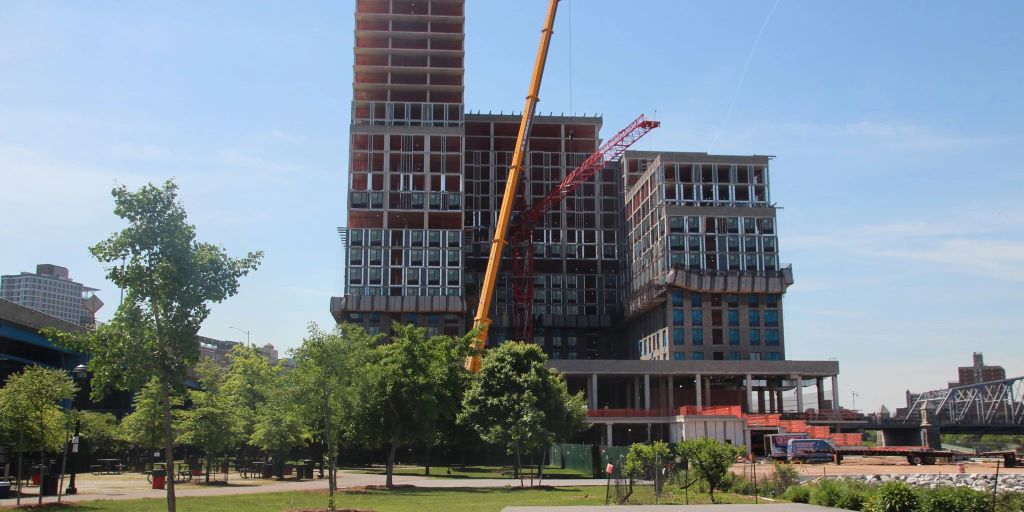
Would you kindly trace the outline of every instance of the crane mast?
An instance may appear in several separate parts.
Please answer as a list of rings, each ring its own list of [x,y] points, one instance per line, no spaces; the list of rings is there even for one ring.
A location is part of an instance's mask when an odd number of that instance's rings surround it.
[[[539,97],[539,91],[544,70],[558,4],[558,0],[550,0],[535,62],[529,90],[523,111],[515,148],[509,170],[506,185],[495,228],[494,237],[480,293],[480,298],[474,321],[474,328],[478,330],[473,346],[474,352],[467,360],[466,367],[471,372],[478,372],[481,365],[481,354],[486,345],[490,322],[489,313],[503,249],[506,243],[506,236],[524,156],[527,139]]]
[[[660,126],[660,122],[649,119],[642,114],[603,144],[580,165],[567,174],[565,178],[546,195],[524,211],[519,217],[520,221],[513,230],[510,237],[513,266],[513,284],[514,312],[513,319],[516,339],[524,341],[532,340],[534,284],[533,275],[534,247],[532,237],[534,229],[543,219],[544,215],[556,207],[564,198],[573,194],[579,186],[588,181],[609,163],[618,160],[631,145],[652,130]]]

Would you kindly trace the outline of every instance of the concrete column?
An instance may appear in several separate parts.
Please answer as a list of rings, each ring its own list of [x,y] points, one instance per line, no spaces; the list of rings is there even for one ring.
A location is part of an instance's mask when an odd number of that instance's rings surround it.
[[[763,387],[762,389],[758,389],[757,393],[758,405],[758,412],[761,414],[765,414],[766,412],[765,395]]]
[[[644,409],[651,409],[651,399],[650,378],[650,374],[644,374]]]
[[[639,376],[634,376],[633,394],[631,402],[632,402],[632,407],[636,409],[640,409],[640,389],[641,389]]]
[[[606,446],[614,446],[613,441],[613,427],[612,423],[606,423],[606,442],[607,442]]]
[[[711,379],[704,379],[704,398],[705,402],[709,407],[712,405],[711,388]]]
[[[671,374],[668,377],[668,403],[667,407],[670,409],[675,409],[674,392],[674,378]]]
[[[773,414],[777,414],[779,412],[777,408],[776,398],[776,394],[772,386],[768,386],[767,392],[769,399],[769,412]]]
[[[816,381],[817,399],[817,408],[820,413],[824,408],[825,397],[824,388],[824,380],[822,377],[818,377],[814,380]]]
[[[833,404],[833,409],[839,409],[839,393],[837,381],[837,375],[831,375],[831,384]]]
[[[781,413],[785,412],[784,406],[783,391],[779,388],[776,392],[776,399],[778,408],[778,412]]]
[[[597,373],[591,375],[590,379],[591,397],[591,409],[595,410],[599,408],[598,403],[598,384]]]
[[[702,388],[703,385],[702,380],[702,374],[696,374],[695,377],[696,403],[697,410],[701,411],[703,407]]]
[[[753,407],[752,392],[752,374],[747,374],[745,378],[746,389],[745,392],[745,409],[747,413],[753,413],[754,411]]]
[[[796,381],[796,391],[797,413],[804,413],[804,402],[803,398],[802,387],[803,379],[801,375],[797,375],[795,379]]]

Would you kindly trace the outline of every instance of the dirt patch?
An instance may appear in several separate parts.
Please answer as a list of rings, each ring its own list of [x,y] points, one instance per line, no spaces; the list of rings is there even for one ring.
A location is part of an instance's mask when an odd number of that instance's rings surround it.
[[[545,485],[537,485],[533,486],[522,486],[518,487],[514,486],[507,488],[512,491],[527,490],[540,490],[551,491],[555,490],[555,486]]]
[[[45,509],[52,510],[63,510],[72,508],[72,506],[66,503],[60,503],[54,502],[39,504],[30,504],[24,502],[29,498],[23,498],[23,504],[19,507],[13,505],[9,506],[0,507],[0,510],[26,510],[24,509],[33,510],[41,510]]]
[[[346,493],[360,494],[370,491],[381,491],[416,488],[416,486],[411,484],[400,484],[389,487],[385,485],[368,485],[347,487],[339,489],[339,492]]]

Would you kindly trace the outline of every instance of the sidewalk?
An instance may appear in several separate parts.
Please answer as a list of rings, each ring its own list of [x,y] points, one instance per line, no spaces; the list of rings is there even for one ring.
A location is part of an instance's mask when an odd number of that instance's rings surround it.
[[[163,499],[167,491],[150,489],[143,475],[135,474],[125,474],[118,478],[82,476],[78,483],[79,494],[61,497],[61,501],[72,502],[103,500]],[[193,484],[176,484],[176,497],[213,496],[301,491],[328,491],[327,479],[281,482],[258,479],[245,480],[238,478],[231,480],[228,486],[205,486]],[[519,486],[519,480],[507,479],[465,479],[431,478],[420,476],[402,476],[396,475],[393,483],[397,485],[411,485],[427,488],[477,488]],[[342,488],[385,484],[385,475],[339,471],[338,486]],[[603,486],[606,482],[602,479],[545,479],[543,484],[557,487],[574,486]],[[22,498],[22,504],[34,504],[38,498],[33,495]],[[15,504],[15,498],[0,500],[0,506],[11,506]],[[44,497],[43,503],[56,502],[57,497]],[[31,491],[39,488],[27,488]],[[524,483],[529,486],[529,479]]]

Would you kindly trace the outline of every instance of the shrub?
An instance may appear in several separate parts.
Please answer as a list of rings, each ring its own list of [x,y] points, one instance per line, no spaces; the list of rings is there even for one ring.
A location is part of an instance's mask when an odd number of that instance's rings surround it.
[[[1005,492],[998,495],[996,505],[996,512],[1024,512],[1024,493],[1009,493]]]
[[[869,488],[863,483],[851,481],[843,481],[839,487],[839,495],[834,506],[840,508],[848,510],[859,511],[863,510],[866,502],[870,494]]]
[[[833,480],[823,479],[813,486],[810,493],[810,499],[809,503],[829,507],[835,507],[840,496],[840,485]]]
[[[869,502],[871,512],[914,512],[918,509],[919,500],[913,489],[907,483],[896,481],[890,481],[880,486],[875,494]]]
[[[808,487],[800,485],[795,485],[786,489],[782,496],[783,499],[794,503],[809,503],[811,491]]]
[[[941,487],[941,488],[921,490],[921,512],[991,512],[991,504],[987,493],[977,491],[964,487]]]

